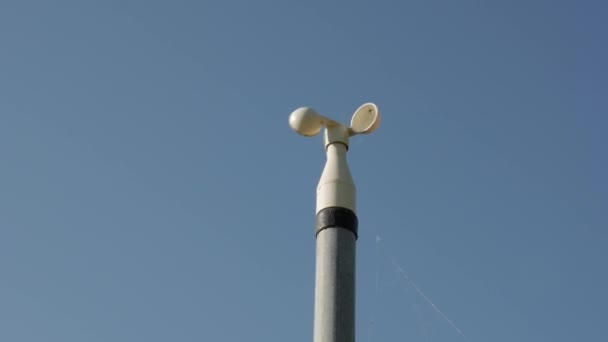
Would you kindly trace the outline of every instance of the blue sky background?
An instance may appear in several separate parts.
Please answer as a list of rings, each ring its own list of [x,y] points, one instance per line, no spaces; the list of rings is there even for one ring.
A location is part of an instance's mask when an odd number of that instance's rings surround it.
[[[0,341],[310,341],[312,337],[314,269],[314,192],[325,158],[320,137],[306,139],[289,130],[288,114],[297,107],[308,105],[345,123],[362,102],[377,102],[384,118],[378,132],[352,141],[349,159],[358,189],[359,221],[357,299],[358,341],[465,341],[397,272],[385,256],[393,258],[435,304],[472,341],[599,341],[607,339],[608,167],[606,130],[608,126],[607,6],[602,1],[341,1],[5,1],[0,2]]]

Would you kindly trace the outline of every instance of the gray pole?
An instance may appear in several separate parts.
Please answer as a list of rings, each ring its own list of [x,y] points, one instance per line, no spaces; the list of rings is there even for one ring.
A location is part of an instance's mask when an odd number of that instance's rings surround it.
[[[351,176],[346,157],[349,137],[356,134],[366,134],[376,129],[379,123],[379,112],[374,104],[368,103],[363,105],[355,112],[351,121],[351,127],[347,127],[320,115],[310,108],[303,107],[293,112],[290,117],[290,126],[302,135],[311,136],[317,134],[323,125],[325,128],[324,140],[327,160],[317,188],[316,219],[316,260],[314,322],[314,342],[355,342],[355,294],[356,242],[358,231],[358,222],[356,214],[356,196],[355,186]]]

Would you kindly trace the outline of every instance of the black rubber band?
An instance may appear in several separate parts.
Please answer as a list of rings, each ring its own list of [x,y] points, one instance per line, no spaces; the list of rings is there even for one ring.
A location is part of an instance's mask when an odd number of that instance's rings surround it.
[[[351,231],[358,239],[358,219],[355,213],[351,209],[340,207],[329,207],[323,209],[316,214],[316,223],[315,236],[317,236],[320,231],[327,228],[342,228]]]

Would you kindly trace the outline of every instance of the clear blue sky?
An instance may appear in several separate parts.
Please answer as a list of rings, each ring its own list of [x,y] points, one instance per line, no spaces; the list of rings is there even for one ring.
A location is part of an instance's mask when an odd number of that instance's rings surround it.
[[[377,102],[384,119],[376,133],[353,140],[348,158],[358,187],[359,227],[357,283],[357,335],[360,342],[401,341],[464,341],[397,273],[382,253],[395,259],[415,283],[472,342],[604,341],[606,337],[608,270],[608,156],[608,81],[607,6],[600,1],[343,1],[1,1],[0,5],[0,341],[113,341],[312,341],[314,246],[313,228],[315,189],[325,158],[320,137],[306,139],[289,130],[288,114],[298,106],[311,106],[346,123],[360,103]]]

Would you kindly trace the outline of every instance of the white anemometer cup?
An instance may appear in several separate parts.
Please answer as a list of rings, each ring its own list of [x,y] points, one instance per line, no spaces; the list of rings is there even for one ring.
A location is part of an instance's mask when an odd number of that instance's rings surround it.
[[[317,188],[315,240],[316,242],[315,306],[314,329],[314,342],[355,342],[355,243],[358,236],[358,220],[356,214],[356,189],[347,163],[346,154],[351,136],[359,134],[368,134],[377,129],[380,121],[380,114],[376,105],[372,103],[365,103],[353,113],[350,128],[320,114],[308,107],[299,108],[292,112],[289,118],[289,123],[292,129],[304,136],[316,136],[324,126],[324,142],[327,160]]]

